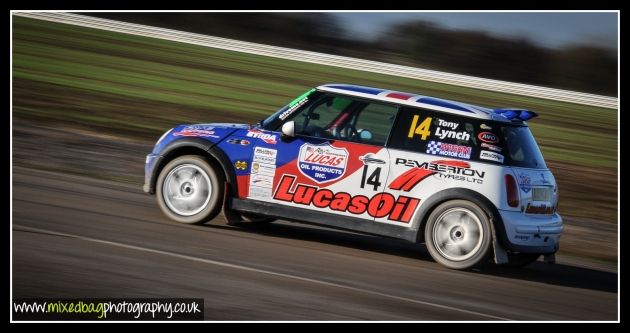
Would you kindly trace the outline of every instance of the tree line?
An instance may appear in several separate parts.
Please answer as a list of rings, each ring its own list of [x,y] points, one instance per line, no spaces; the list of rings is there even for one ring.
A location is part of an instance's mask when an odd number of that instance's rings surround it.
[[[393,25],[378,37],[371,40],[365,40],[353,37],[334,16],[324,13],[118,13],[89,14],[96,16],[162,27],[273,45],[360,58],[474,76],[612,96],[617,96],[618,57],[613,50],[586,44],[573,45],[558,49],[543,47],[525,38],[515,38],[497,37],[481,31],[448,29],[434,23],[422,21],[407,21]]]

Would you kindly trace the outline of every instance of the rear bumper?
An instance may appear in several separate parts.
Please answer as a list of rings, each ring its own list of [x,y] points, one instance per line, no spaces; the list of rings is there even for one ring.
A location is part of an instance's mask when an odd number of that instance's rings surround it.
[[[525,253],[535,253],[546,254],[558,252],[559,247],[559,240],[564,227],[562,219],[560,215],[556,213],[551,215],[533,215],[527,214],[517,211],[511,211],[499,210],[505,229],[506,234],[505,240],[507,244],[503,244],[510,250]]]

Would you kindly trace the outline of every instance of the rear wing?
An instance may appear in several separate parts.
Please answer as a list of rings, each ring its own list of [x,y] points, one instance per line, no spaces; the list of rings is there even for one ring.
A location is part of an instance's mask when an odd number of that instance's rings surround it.
[[[494,109],[492,112],[503,117],[509,120],[515,120],[526,121],[538,116],[538,114],[532,111],[527,110],[523,109],[518,109],[503,108],[499,109]]]

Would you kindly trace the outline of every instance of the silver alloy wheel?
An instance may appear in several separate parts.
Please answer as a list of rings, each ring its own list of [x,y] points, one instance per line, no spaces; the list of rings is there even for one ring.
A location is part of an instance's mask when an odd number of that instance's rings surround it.
[[[433,243],[435,247],[443,257],[453,261],[463,261],[475,255],[481,247],[483,242],[483,227],[481,222],[477,216],[470,210],[463,208],[453,208],[444,212],[437,218],[432,230],[433,236]]]
[[[202,211],[207,206],[212,194],[212,185],[206,172],[201,168],[193,164],[183,164],[176,167],[168,173],[163,184],[162,193],[164,201],[170,210],[174,213],[183,216],[192,216]]]

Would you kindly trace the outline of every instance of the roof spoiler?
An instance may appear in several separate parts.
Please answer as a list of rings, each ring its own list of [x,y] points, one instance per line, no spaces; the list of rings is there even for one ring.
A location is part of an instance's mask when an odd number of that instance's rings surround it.
[[[493,112],[504,117],[509,120],[517,120],[526,121],[533,118],[538,116],[538,114],[532,111],[521,109],[515,109],[503,108],[501,109],[494,109]]]

